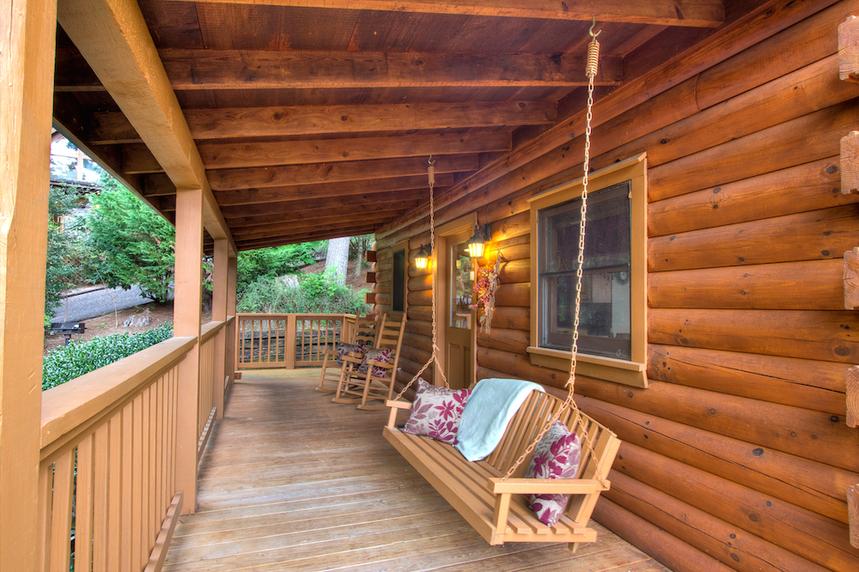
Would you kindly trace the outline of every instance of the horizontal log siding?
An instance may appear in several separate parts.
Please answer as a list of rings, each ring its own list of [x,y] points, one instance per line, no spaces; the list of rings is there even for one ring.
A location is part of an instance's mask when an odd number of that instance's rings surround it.
[[[648,254],[649,346],[647,390],[583,378],[576,385],[579,406],[625,440],[612,474],[612,487],[596,508],[595,519],[677,570],[717,569],[722,564],[742,570],[859,569],[859,551],[848,544],[846,488],[859,480],[859,432],[845,427],[845,373],[850,364],[859,363],[859,314],[842,310],[841,259],[843,251],[859,245],[859,196],[840,194],[839,139],[859,123],[859,86],[838,80],[836,28],[850,13],[859,13],[859,0],[835,3],[602,124],[593,132],[596,168],[645,150],[649,159]],[[480,222],[493,222],[489,255],[501,250],[505,258],[491,334],[478,334],[478,379],[491,376],[521,377],[561,389],[567,375],[531,365],[526,352],[530,325],[530,235],[527,199],[547,188],[580,175],[582,143],[577,126],[571,141],[477,188],[439,211],[443,221],[476,209]],[[408,286],[409,318],[402,368],[409,377],[430,354],[431,277],[410,267]],[[407,238],[413,253],[428,240],[425,219],[380,239],[380,250]]]

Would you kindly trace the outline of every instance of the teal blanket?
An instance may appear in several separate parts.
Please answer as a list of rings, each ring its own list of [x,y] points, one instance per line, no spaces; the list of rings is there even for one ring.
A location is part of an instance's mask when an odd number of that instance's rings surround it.
[[[457,435],[457,448],[468,461],[475,461],[483,459],[492,453],[502,438],[509,422],[532,391],[544,391],[542,387],[536,383],[518,380],[493,378],[481,380],[475,387],[464,408]]]

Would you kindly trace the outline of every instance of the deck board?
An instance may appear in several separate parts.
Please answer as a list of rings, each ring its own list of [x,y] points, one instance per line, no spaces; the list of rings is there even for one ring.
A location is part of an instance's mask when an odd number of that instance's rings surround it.
[[[571,553],[564,545],[509,544],[502,547],[489,547],[381,437],[386,412],[361,412],[351,406],[331,404],[328,397],[312,391],[318,370],[248,371],[233,388],[224,420],[216,427],[199,472],[198,512],[181,518],[166,560],[165,570],[361,570],[365,571],[464,570],[665,570],[657,562],[597,524],[600,540]]]

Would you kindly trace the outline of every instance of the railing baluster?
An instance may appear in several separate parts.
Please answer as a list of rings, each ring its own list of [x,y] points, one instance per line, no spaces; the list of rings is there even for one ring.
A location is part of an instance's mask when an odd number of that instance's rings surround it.
[[[70,568],[70,547],[74,475],[74,449],[68,448],[54,461],[52,513],[50,527],[50,572],[67,572]]]
[[[94,433],[88,433],[77,446],[77,478],[75,498],[75,545],[74,566],[76,571],[89,572],[92,562],[93,515],[94,447],[95,437]]]

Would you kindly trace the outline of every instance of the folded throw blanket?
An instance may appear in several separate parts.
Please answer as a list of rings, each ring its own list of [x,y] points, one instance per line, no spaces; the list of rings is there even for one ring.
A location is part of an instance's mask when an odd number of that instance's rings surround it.
[[[458,443],[456,447],[468,461],[475,461],[483,459],[490,455],[501,441],[508,424],[529,395],[532,390],[543,392],[543,388],[536,383],[510,379],[492,379],[481,380],[475,387],[463,411],[457,436]]]

